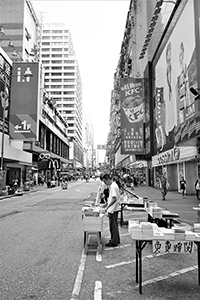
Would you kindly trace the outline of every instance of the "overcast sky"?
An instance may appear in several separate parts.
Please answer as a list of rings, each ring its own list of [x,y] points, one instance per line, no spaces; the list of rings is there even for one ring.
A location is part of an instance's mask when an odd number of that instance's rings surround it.
[[[84,109],[87,115],[94,127],[95,140],[95,144],[105,144],[107,139],[107,135],[109,131],[109,119],[111,92],[113,88],[113,77],[118,63],[121,45],[123,37],[130,0],[72,0],[74,1],[66,0],[61,1],[55,0],[47,1],[35,0],[31,0],[35,11],[43,14],[43,22],[62,22],[66,24],[71,32],[75,53],[79,65],[83,89],[83,103]]]

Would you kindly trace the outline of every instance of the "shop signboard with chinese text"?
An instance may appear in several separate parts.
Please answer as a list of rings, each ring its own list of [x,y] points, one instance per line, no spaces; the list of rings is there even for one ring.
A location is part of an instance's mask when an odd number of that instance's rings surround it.
[[[30,63],[20,62],[13,64],[13,72],[11,90],[10,120],[10,138],[17,140],[38,140],[38,110],[39,88],[39,69],[39,63]]]
[[[120,80],[121,102],[121,154],[144,154],[144,129],[143,125],[144,119],[144,88],[143,79],[139,78],[123,78]]]

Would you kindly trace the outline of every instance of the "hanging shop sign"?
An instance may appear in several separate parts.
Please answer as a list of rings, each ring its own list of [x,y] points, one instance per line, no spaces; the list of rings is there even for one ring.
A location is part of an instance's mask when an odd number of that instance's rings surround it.
[[[197,154],[197,148],[193,146],[188,146],[184,147],[175,147],[169,150],[159,154],[152,157],[152,167],[158,166],[159,165],[163,165],[173,163],[177,163],[181,161],[186,161],[195,158],[195,157]]]
[[[144,88],[143,79],[139,78],[123,78],[120,80],[121,102],[121,154],[144,154],[144,135],[143,131],[144,131],[143,127],[144,113]]]
[[[13,64],[11,91],[10,117],[10,138],[17,140],[38,140],[38,110],[39,88],[39,78],[40,80],[39,71],[39,63],[32,63],[18,62]]]

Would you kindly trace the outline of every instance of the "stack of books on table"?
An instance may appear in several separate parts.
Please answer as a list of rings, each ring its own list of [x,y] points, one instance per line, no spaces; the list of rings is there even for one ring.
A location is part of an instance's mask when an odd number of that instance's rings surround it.
[[[156,219],[155,218],[161,219],[162,217],[162,208],[157,206],[158,207],[150,207],[148,211],[149,213],[152,217],[152,218]]]
[[[153,238],[153,234],[157,227],[157,224],[148,222],[142,222],[140,223],[136,221],[130,221],[129,219],[128,230],[132,239],[137,240],[152,240]]]

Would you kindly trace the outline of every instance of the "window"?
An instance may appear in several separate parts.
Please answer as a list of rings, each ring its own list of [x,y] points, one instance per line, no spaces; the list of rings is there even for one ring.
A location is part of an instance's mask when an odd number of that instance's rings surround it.
[[[68,51],[69,49],[68,48],[64,48],[64,51]]]
[[[74,117],[68,117],[67,120],[74,120],[76,118]]]
[[[63,36],[52,36],[52,39],[60,40],[63,39]]]
[[[49,52],[51,50],[48,48],[42,48],[42,52]]]
[[[65,63],[75,63],[75,61],[73,60],[66,60]]]
[[[60,91],[51,91],[51,95],[61,95],[63,93]]]
[[[64,30],[64,33],[68,33],[69,31],[68,30]]]
[[[61,108],[62,106],[62,104],[57,104],[57,106],[56,104],[57,108]]]
[[[56,61],[51,61],[52,64],[58,64],[62,63],[62,60],[54,60]]]
[[[49,66],[45,66],[45,71],[50,69],[50,67]]]
[[[69,133],[73,134],[74,132],[74,130],[68,130],[68,134]]]
[[[49,79],[45,79],[45,82],[49,82],[50,80]]]
[[[63,68],[66,70],[68,69],[69,70],[74,70],[76,68],[73,66],[67,66]]]
[[[64,76],[74,76],[76,74],[74,73],[64,73]]]
[[[45,76],[49,76],[50,74],[51,73],[46,73],[45,71]]]
[[[52,79],[51,82],[62,82],[62,79]]]
[[[62,73],[51,73],[51,76],[62,76]]]
[[[42,58],[49,57],[51,56],[48,54],[42,54]]]
[[[61,33],[62,35],[62,30],[52,30],[52,33]]]
[[[49,87],[49,85],[45,85],[44,87],[48,89]]]
[[[62,48],[52,48],[52,52],[61,51],[62,51]]]
[[[50,38],[50,36],[42,36],[42,39],[45,40],[49,40]]]
[[[42,61],[42,64],[49,64],[49,61]]]
[[[63,88],[75,88],[75,85],[64,85]]]
[[[52,70],[62,70],[62,67],[60,66],[58,67],[51,67]]]
[[[55,58],[62,57],[62,54],[52,54],[51,56],[52,58],[57,57]]]
[[[50,46],[50,42],[42,42],[42,45],[46,45]]]
[[[67,43],[59,42],[52,42],[51,45],[57,46],[55,45],[60,46],[61,46]]]
[[[43,30],[43,33],[49,34],[50,32],[50,30]]]
[[[63,101],[74,101],[76,99],[72,97],[73,98],[63,98]]]
[[[75,112],[71,110],[70,111],[66,110],[65,110],[65,113],[68,114],[73,114]],[[64,111],[63,110],[63,112],[64,112]]]
[[[70,127],[74,127],[74,126],[73,122],[72,124],[68,123],[69,128]]]
[[[73,107],[74,109],[75,105],[76,104],[63,104],[63,107]]]
[[[62,85],[51,85],[51,88],[56,88],[54,89],[62,88]]]
[[[64,91],[63,93],[64,95],[69,94],[75,94],[75,92],[73,91]]]
[[[62,81],[67,82],[75,82],[75,79],[65,79]]]

